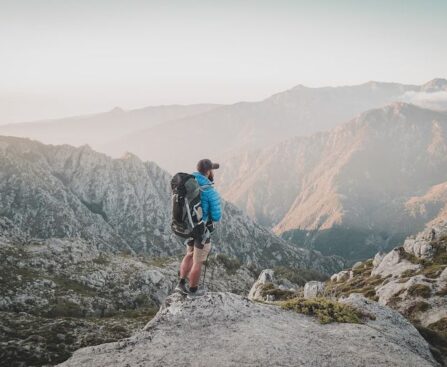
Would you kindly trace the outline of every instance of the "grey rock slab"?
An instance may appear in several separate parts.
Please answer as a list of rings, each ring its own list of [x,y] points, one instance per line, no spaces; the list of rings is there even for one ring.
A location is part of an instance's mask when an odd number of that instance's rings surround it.
[[[130,338],[117,342],[80,349],[67,361],[59,365],[67,367],[88,366],[282,366],[348,367],[353,366],[398,366],[413,367],[436,366],[427,344],[412,325],[396,312],[358,296],[352,296],[344,301],[355,305],[376,316],[376,320],[370,320],[363,324],[334,324],[321,325],[314,318],[282,309],[277,306],[252,302],[246,298],[229,293],[209,293],[202,297],[188,299],[178,295],[168,297],[165,305],[143,331]]]

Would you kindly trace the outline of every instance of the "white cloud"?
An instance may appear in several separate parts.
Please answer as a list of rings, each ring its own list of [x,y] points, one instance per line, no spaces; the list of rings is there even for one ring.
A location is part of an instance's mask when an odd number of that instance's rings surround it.
[[[403,94],[401,98],[402,101],[409,103],[432,109],[440,109],[444,110],[447,109],[447,91],[429,92],[420,92],[410,91]]]

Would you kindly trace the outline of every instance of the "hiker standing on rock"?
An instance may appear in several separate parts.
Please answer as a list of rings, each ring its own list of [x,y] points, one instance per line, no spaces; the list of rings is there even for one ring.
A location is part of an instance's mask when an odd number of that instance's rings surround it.
[[[171,186],[173,193],[173,215],[172,230],[178,235],[186,239],[187,251],[182,261],[179,274],[180,278],[179,282],[175,290],[184,294],[194,296],[203,295],[204,289],[198,289],[202,266],[206,260],[211,249],[210,236],[214,229],[213,222],[218,222],[221,218],[221,206],[220,197],[214,186],[214,177],[213,170],[218,169],[220,164],[213,163],[208,159],[201,159],[197,165],[197,171],[192,174],[178,173],[174,176],[171,182]],[[189,287],[186,286],[186,279],[189,283]]]

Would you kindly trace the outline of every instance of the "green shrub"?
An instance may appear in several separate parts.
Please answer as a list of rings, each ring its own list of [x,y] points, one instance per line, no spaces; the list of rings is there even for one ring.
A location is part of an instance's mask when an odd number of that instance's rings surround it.
[[[436,322],[429,325],[428,327],[431,329],[443,334],[447,337],[447,317],[444,317],[442,318]]]
[[[422,274],[429,278],[433,279],[438,277],[444,269],[445,269],[446,265],[436,264],[432,264],[430,265],[425,267],[421,270],[420,274]]]
[[[240,268],[242,264],[241,263],[237,258],[231,258],[223,254],[220,253],[216,255],[215,259],[210,259],[210,264],[214,261],[223,265],[228,274],[235,274]]]
[[[94,296],[97,294],[96,290],[89,287],[77,281],[64,277],[60,276],[56,276],[52,278],[58,287],[58,291],[64,293],[68,290],[70,290],[80,295],[87,296]]]
[[[429,298],[431,295],[431,288],[428,286],[424,284],[415,284],[411,286],[407,291],[410,296],[426,298]]]
[[[433,324],[427,327],[423,327],[420,325],[416,325],[416,327],[420,333],[424,338],[430,345],[430,349],[435,359],[442,365],[447,365],[447,333],[443,333],[431,328]]]
[[[434,264],[447,265],[447,235],[446,235],[437,240],[433,241],[432,245],[435,251],[432,261]]]
[[[261,291],[261,295],[262,297],[266,297],[270,295],[273,296],[275,301],[291,299],[291,298],[296,297],[296,293],[291,291],[285,290],[280,289],[275,287],[273,283],[267,283],[262,287]]]
[[[445,285],[445,286],[436,292],[435,295],[440,296],[447,296],[447,285]]]
[[[307,269],[298,269],[282,266],[278,266],[273,269],[275,273],[275,278],[283,278],[288,280],[293,283],[298,285],[303,286],[309,281],[313,280],[320,281],[324,281],[328,279],[328,277],[316,271]]]
[[[417,319],[416,314],[420,312],[424,312],[430,309],[432,307],[428,303],[423,301],[419,301],[409,306],[404,312],[404,316],[405,316],[411,320],[414,321]]]
[[[408,278],[413,276],[414,274],[415,276],[415,270],[411,269],[408,269],[404,271],[400,276],[400,278],[404,278],[408,279]]]
[[[47,316],[51,318],[62,317],[71,317],[76,318],[83,317],[83,311],[80,305],[76,303],[70,301],[60,297],[47,314]]]
[[[327,292],[337,297],[343,296],[347,296],[352,293],[359,293],[370,299],[375,301],[377,300],[377,296],[375,291],[375,287],[382,284],[385,280],[378,275],[374,276],[369,276],[367,272],[356,276],[350,280],[343,282],[338,283],[328,282],[326,285]]]
[[[105,256],[101,254],[101,255],[94,259],[93,260],[94,263],[100,265],[108,265],[110,262],[110,260]]]
[[[406,250],[402,247],[400,247],[396,249],[398,251],[401,258],[406,260],[414,264],[419,264],[421,263],[421,259],[417,257],[413,254],[411,254],[405,251]]]
[[[315,317],[323,324],[334,322],[345,323],[361,323],[363,319],[366,315],[351,306],[324,298],[305,299],[303,298],[294,298],[286,301],[278,302],[283,309],[292,310],[296,312]]]

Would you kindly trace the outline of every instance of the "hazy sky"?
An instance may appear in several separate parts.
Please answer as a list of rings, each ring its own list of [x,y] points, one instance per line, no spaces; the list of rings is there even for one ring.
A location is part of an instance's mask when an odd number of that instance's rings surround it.
[[[447,1],[443,0],[373,0],[294,1],[204,0],[200,1],[72,0],[0,0],[0,124],[4,123],[108,110],[115,106],[130,108],[161,104],[210,102],[221,103],[262,99],[278,91],[300,84],[315,86],[362,83],[369,80],[392,81],[420,84],[435,77],[447,77]]]

